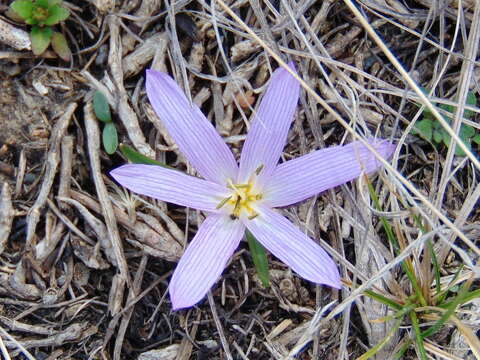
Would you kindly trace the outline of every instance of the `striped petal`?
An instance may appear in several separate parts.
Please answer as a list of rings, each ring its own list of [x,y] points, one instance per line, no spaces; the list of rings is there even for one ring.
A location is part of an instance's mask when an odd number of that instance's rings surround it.
[[[225,184],[228,179],[235,179],[238,172],[238,167],[233,155],[213,126],[205,117],[197,106],[189,102],[180,88],[173,79],[164,73],[152,70],[147,70],[146,88],[148,97],[156,113],[163,123],[170,135],[175,141],[181,151],[201,176],[210,181]]]
[[[299,97],[300,84],[285,68],[278,68],[272,75],[268,88],[262,99],[257,112],[254,115],[253,121],[243,148],[240,163],[240,171],[238,181],[240,183],[246,182],[255,171],[263,166],[262,171],[257,179],[257,183],[261,186],[262,182],[268,179],[278,162],[286,142],[288,133],[293,120]],[[290,68],[294,69],[294,63],[289,63]]]
[[[252,220],[246,220],[245,224],[254,237],[275,256],[294,270],[299,275],[304,278],[315,283],[327,285],[336,288],[340,288],[340,278],[337,267],[331,258],[322,248],[290,222],[289,220],[275,211],[265,206],[258,206],[259,216]]]
[[[364,145],[357,141],[344,146],[335,146],[316,151],[296,159],[280,164],[275,170],[265,188],[264,201],[273,207],[283,207],[301,201],[321,192],[355,179],[362,173],[372,173],[381,167],[381,163],[375,157]],[[386,159],[393,153],[395,146],[387,141],[373,138],[369,143]]]
[[[222,215],[209,215],[202,224],[197,233],[181,258],[172,277],[169,287],[170,296],[174,310],[193,306],[203,298],[220,276],[228,261],[233,254],[244,234],[245,229],[243,224],[239,220],[232,221],[228,216]]]
[[[206,211],[219,212],[216,208],[220,201],[229,194],[226,188],[218,184],[190,176],[178,171],[154,165],[132,164],[128,164],[112,170],[109,174],[121,185],[138,194],[149,196],[156,199],[184,206]]]

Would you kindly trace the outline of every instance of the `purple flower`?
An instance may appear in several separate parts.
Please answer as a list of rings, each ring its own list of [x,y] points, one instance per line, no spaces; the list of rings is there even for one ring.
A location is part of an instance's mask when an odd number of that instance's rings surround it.
[[[328,254],[316,243],[273,208],[285,206],[299,202],[323,191],[355,179],[362,173],[372,173],[380,167],[380,163],[368,149],[359,142],[322,149],[296,159],[278,164],[298,102],[300,87],[296,79],[283,68],[279,68],[272,75],[269,86],[253,119],[241,156],[239,165],[225,143],[197,106],[190,103],[174,80],[166,74],[151,70],[147,71],[146,89],[149,99],[154,109],[181,151],[204,179],[193,177],[174,170],[158,166],[133,164],[121,166],[110,173],[120,184],[137,193],[175,204],[205,211],[208,215],[179,262],[170,283],[170,297],[175,310],[192,306],[202,299],[218,278],[248,229],[260,243],[302,277],[312,282],[340,288],[341,284],[337,267]],[[393,152],[394,146],[385,140],[373,140],[369,142],[385,159]]]

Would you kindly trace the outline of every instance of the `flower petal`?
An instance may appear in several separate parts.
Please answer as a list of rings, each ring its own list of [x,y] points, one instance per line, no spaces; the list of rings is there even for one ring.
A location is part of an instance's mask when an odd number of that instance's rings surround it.
[[[362,173],[372,173],[382,165],[369,150],[360,142],[356,141],[344,146],[335,146],[316,151],[296,159],[280,164],[275,170],[265,188],[264,201],[274,208],[288,205],[301,201],[321,192],[355,179]],[[393,153],[396,146],[385,140],[373,139],[368,142],[386,159]]]
[[[231,220],[228,216],[222,215],[209,215],[199,228],[197,233],[181,258],[172,277],[169,287],[170,296],[174,310],[189,307],[194,305],[202,299],[219,277],[243,236],[245,229],[244,225],[238,220]]]
[[[337,288],[341,286],[339,273],[336,265],[328,254],[316,243],[283,216],[279,214],[274,210],[263,205],[258,207],[259,216],[251,220],[245,220],[245,225],[258,241],[278,258],[290,267],[303,278],[316,283],[328,285]]]
[[[148,97],[155,111],[180,149],[200,175],[207,179],[224,185],[227,179],[233,179],[237,177],[238,167],[233,155],[221,137],[195,104],[191,104],[175,81],[165,73],[152,70],[147,70],[146,88]]]
[[[154,165],[132,164],[128,164],[112,170],[110,174],[115,180],[123,186],[136,193],[179,205],[206,211],[212,211],[217,212],[216,206],[229,194],[226,188],[218,184],[190,176],[178,171]]]
[[[240,163],[240,171],[238,181],[240,183],[246,182],[250,177],[262,164],[263,168],[257,181],[260,185],[267,179],[273,171],[279,159],[286,142],[288,133],[291,125],[298,102],[300,86],[299,82],[284,68],[278,68],[272,75],[268,88],[262,99],[257,112],[254,114],[254,118],[242,151]],[[290,68],[294,69],[294,63],[289,63]]]

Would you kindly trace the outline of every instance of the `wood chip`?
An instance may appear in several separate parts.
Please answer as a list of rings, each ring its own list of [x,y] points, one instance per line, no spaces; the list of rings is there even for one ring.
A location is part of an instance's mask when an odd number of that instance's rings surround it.
[[[2,254],[4,250],[8,240],[12,227],[14,216],[14,211],[12,203],[11,193],[10,188],[6,181],[3,185],[2,191],[0,195],[0,250],[0,254]]]
[[[4,43],[18,50],[31,50],[31,43],[29,34],[25,31],[16,27],[1,19],[0,20],[0,42]]]

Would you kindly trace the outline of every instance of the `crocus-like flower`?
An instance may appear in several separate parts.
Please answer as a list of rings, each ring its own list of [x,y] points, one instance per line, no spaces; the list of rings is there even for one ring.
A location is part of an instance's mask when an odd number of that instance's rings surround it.
[[[177,84],[166,74],[151,70],[147,71],[146,85],[148,97],[154,109],[179,148],[203,179],[197,178],[172,169],[158,166],[134,164],[125,165],[113,170],[110,174],[122,185],[134,192],[164,201],[201,210],[208,214],[177,265],[169,286],[171,300],[174,310],[192,306],[202,299],[218,278],[248,229],[258,241],[274,255],[290,267],[300,276],[312,282],[337,288],[341,286],[339,272],[334,262],[322,248],[275,209],[299,202],[323,191],[352,180],[362,173],[372,173],[380,167],[380,163],[368,149],[359,142],[318,150],[296,159],[278,164],[298,102],[300,87],[298,82],[286,69],[280,68],[273,73],[267,90],[253,118],[241,155],[239,165],[225,143],[197,106],[191,104]],[[377,139],[369,142],[386,159],[395,147],[389,142]]]

